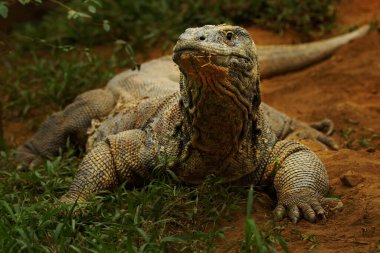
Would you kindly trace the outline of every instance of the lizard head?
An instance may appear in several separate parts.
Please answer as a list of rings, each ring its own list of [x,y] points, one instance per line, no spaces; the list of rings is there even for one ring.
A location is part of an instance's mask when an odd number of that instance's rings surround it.
[[[257,56],[255,46],[248,32],[242,27],[226,25],[207,25],[199,28],[189,28],[182,34],[173,50],[173,60],[178,65],[181,72],[181,80],[180,84],[181,98],[180,103],[186,119],[193,130],[192,141],[193,147],[211,153],[220,152],[220,146],[226,146],[231,147],[227,153],[232,154],[238,150],[242,140],[246,137],[251,125],[255,123],[255,118],[260,102],[259,77]]]
[[[218,73],[224,70],[226,73],[230,71],[237,70],[240,72],[249,72],[256,71],[256,73],[244,73],[247,74],[257,74],[257,58],[255,46],[249,34],[245,29],[238,26],[222,25],[207,25],[199,28],[189,28],[182,34],[181,34],[173,51],[173,59],[178,65],[182,73],[196,78],[200,75],[207,74],[212,70],[219,69]]]

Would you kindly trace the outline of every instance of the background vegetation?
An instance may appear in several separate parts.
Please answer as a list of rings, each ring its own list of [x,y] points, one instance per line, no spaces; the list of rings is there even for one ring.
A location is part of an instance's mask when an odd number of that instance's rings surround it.
[[[40,5],[45,11],[43,16],[25,23],[13,24],[12,29],[0,38],[1,53],[0,64],[0,99],[3,108],[3,121],[23,120],[26,133],[34,131],[41,120],[53,111],[63,108],[80,92],[102,86],[118,71],[127,67],[139,67],[135,55],[140,56],[153,48],[168,50],[187,27],[209,24],[228,23],[243,25],[258,25],[280,32],[290,28],[300,33],[307,39],[328,32],[334,24],[335,13],[332,0],[311,1],[295,0],[251,0],[178,1],[173,0],[136,1],[96,0],[74,1],[19,0],[21,4]],[[71,182],[73,173],[80,159],[70,147],[65,152],[33,170],[19,169],[13,160],[13,143],[0,142],[0,246],[0,251],[7,252],[117,252],[121,251],[136,252],[214,252],[218,244],[223,244],[225,227],[221,225],[226,220],[234,218],[233,212],[242,212],[242,207],[248,205],[247,214],[246,237],[224,246],[227,252],[230,247],[239,249],[243,252],[275,252],[274,245],[288,252],[286,244],[278,234],[282,231],[271,222],[266,227],[259,230],[251,216],[254,201],[252,190],[226,185],[219,179],[211,177],[202,185],[195,188],[178,185],[166,175],[160,175],[142,189],[127,190],[122,185],[113,194],[104,194],[93,199],[86,210],[79,215],[72,212],[71,207],[60,206],[57,200],[67,189]],[[0,18],[9,18],[12,14],[10,7],[14,2],[0,1]],[[165,167],[164,159],[158,166]]]
[[[96,0],[74,1],[61,1],[23,0],[19,2],[34,4],[44,3],[45,15],[29,22],[14,24],[12,32],[2,41],[3,47],[1,61],[3,72],[0,81],[5,84],[1,88],[6,109],[12,109],[19,115],[25,115],[30,109],[39,107],[41,103],[52,102],[54,110],[65,105],[79,93],[89,89],[104,85],[113,73],[123,67],[138,67],[135,57],[135,52],[141,56],[153,48],[160,48],[165,51],[172,46],[178,37],[186,28],[208,24],[229,23],[243,25],[259,25],[279,32],[290,28],[301,33],[306,40],[314,36],[329,31],[332,27],[335,16],[332,0],[313,1],[291,0],[280,1],[266,0],[247,1],[243,0],[218,0],[206,2],[201,0],[182,1],[170,0],[138,1],[104,1]],[[1,6],[6,7],[8,3],[0,1],[0,13],[11,15],[13,13],[1,12]]]

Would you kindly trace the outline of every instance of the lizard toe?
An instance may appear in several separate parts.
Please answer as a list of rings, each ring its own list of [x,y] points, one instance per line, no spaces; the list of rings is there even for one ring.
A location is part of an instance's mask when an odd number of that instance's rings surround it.
[[[324,134],[320,133],[319,133],[316,138],[317,140],[318,141],[329,148],[333,150],[337,150],[339,149],[339,145],[331,138]]]
[[[316,221],[316,214],[314,210],[313,209],[310,204],[305,203],[301,203],[299,206],[299,207],[302,211],[302,214],[304,218],[308,221],[312,223],[315,223]]]
[[[275,221],[279,221],[285,218],[286,214],[286,210],[285,206],[281,205],[277,205],[273,212]]]
[[[301,216],[300,213],[300,211],[297,205],[293,205],[289,207],[288,216],[289,218],[294,224],[298,222]]]
[[[320,220],[326,220],[327,216],[326,218],[326,213],[324,209],[319,201],[312,201],[314,202],[310,202],[312,203],[310,204],[315,213],[317,218]]]
[[[333,133],[334,129],[334,124],[332,120],[328,118],[324,118],[323,120],[316,122],[311,123],[310,126],[311,127],[317,130],[322,132],[322,131],[328,136],[329,136]]]

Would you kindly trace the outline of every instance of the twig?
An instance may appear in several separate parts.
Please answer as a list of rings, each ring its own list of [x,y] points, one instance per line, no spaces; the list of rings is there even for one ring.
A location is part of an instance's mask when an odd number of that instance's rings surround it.
[[[52,2],[64,8],[69,11],[72,10],[74,10],[68,6],[57,0],[50,0],[50,2]]]
[[[348,239],[336,237],[331,238],[334,240],[338,240],[347,242],[352,243],[365,245],[369,245],[370,244],[369,242],[359,241],[352,239]]]

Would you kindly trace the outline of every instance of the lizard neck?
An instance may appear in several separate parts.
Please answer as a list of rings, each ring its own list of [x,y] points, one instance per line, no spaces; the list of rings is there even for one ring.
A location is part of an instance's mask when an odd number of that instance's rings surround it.
[[[185,125],[189,129],[190,137],[189,145],[192,149],[196,149],[199,153],[203,154],[215,161],[220,161],[224,163],[238,152],[242,142],[246,138],[247,134],[252,127],[252,122],[255,113],[253,100],[259,100],[259,96],[255,97],[252,92],[241,92],[240,88],[253,86],[249,83],[256,80],[241,74],[232,78],[227,68],[218,67],[214,66],[210,66],[210,71],[203,70],[195,75],[181,75],[181,107],[185,117]],[[260,102],[257,101],[257,108]]]

